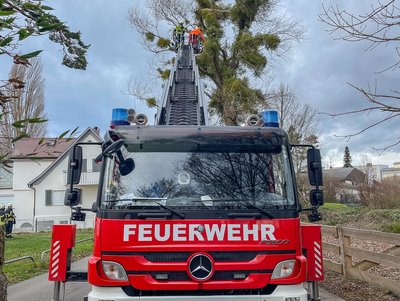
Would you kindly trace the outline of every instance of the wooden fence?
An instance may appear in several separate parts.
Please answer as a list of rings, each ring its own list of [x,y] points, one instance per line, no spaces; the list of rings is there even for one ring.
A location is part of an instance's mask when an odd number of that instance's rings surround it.
[[[383,232],[331,226],[322,226],[322,237],[333,237],[337,243],[329,242],[323,242],[323,248],[324,252],[328,252],[338,258],[338,261],[329,260],[325,258],[324,263],[325,269],[342,274],[347,277],[358,279],[379,287],[392,292],[396,295],[400,295],[400,281],[398,281],[385,277],[385,268],[383,268],[380,276],[378,272],[372,273],[368,269],[375,267],[383,266],[395,268],[400,274],[400,234],[387,233]],[[383,246],[387,245],[387,248],[381,252],[372,251],[361,248],[357,248],[357,244],[361,241],[368,243],[379,242]]]

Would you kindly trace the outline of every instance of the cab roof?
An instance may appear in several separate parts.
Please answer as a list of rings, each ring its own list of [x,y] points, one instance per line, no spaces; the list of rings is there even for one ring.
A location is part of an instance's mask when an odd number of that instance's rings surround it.
[[[109,139],[113,136],[124,140],[128,151],[169,151],[173,151],[177,149],[184,151],[209,151],[213,150],[217,151],[226,148],[239,151],[245,149],[249,151],[266,151],[279,152],[282,146],[288,145],[288,138],[286,132],[279,128],[255,127],[229,126],[212,127],[208,126],[163,126],[117,126],[113,131],[109,131]]]

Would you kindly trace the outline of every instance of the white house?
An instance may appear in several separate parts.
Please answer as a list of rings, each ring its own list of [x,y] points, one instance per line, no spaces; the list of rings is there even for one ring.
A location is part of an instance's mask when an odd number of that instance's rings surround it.
[[[386,165],[374,165],[371,163],[367,163],[366,165],[362,166],[356,166],[354,167],[358,169],[365,173],[365,174],[367,178],[367,182],[370,186],[371,185],[375,182],[381,182],[382,180],[382,172],[390,166]]]
[[[352,167],[346,168],[335,168],[323,170],[323,174],[325,181],[325,185],[333,184],[335,188],[336,194],[336,200],[342,203],[360,203],[360,192],[358,186],[366,181],[366,176],[363,172],[356,168]],[[332,183],[332,179],[334,182]]]
[[[393,167],[384,169],[382,171],[382,177],[383,179],[387,178],[396,177],[400,177],[400,162],[395,162],[393,165]]]
[[[17,219],[15,227],[15,231],[35,231],[50,230],[53,224],[69,222],[71,212],[70,208],[64,205],[64,198],[67,187],[67,165],[70,151],[75,144],[82,142],[102,142],[101,138],[96,130],[88,128],[76,139],[53,139],[47,138],[39,143],[40,138],[28,138],[16,142],[12,157],[13,163],[13,205]],[[94,162],[94,158],[100,153],[101,149],[99,145],[83,145],[83,164],[81,182],[76,186],[81,189],[81,207],[90,208],[96,199],[100,167]],[[86,221],[76,223],[78,227],[94,227],[94,214],[89,212]]]

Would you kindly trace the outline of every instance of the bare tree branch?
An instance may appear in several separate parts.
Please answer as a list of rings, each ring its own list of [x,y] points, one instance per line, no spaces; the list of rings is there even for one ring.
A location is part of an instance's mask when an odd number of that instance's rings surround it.
[[[368,50],[372,50],[381,45],[387,47],[393,45],[396,59],[394,63],[375,73],[378,74],[390,70],[398,70],[400,67],[400,46],[398,46],[400,39],[399,31],[400,27],[400,7],[396,4],[395,0],[377,0],[375,4],[371,4],[369,12],[357,15],[335,6],[323,7],[323,12],[318,19],[329,26],[328,32],[331,34],[339,34],[339,39],[352,42],[365,41],[369,42]],[[338,113],[321,113],[334,117],[362,113],[370,114],[372,112],[390,113],[378,121],[371,124],[352,134],[341,136],[349,139],[352,137],[363,133],[369,129],[380,125],[400,115],[400,93],[395,90],[383,93],[377,92],[377,80],[376,78],[374,88],[369,85],[367,89],[352,84],[348,84],[353,88],[361,93],[368,105],[367,107],[356,110]],[[399,144],[400,139],[386,147],[379,149],[384,151]]]
[[[15,122],[32,118],[45,118],[44,81],[42,78],[42,65],[39,58],[31,59],[31,66],[27,67],[20,65],[13,65],[9,75],[9,84],[0,88],[0,95],[4,95],[8,99],[13,101],[3,102],[2,115],[0,126],[0,135],[4,138],[0,138],[5,150],[10,154],[12,147],[12,140],[22,134],[27,134],[33,137],[43,137],[46,133],[46,124],[42,122],[32,123],[27,123],[20,127],[15,127]]]
[[[319,20],[327,24],[332,29],[326,30],[331,34],[339,33],[340,35],[339,39],[352,42],[365,41],[371,42],[367,50],[371,50],[380,45],[388,46],[391,43],[399,43],[400,37],[398,33],[398,29],[400,24],[400,8],[395,4],[395,0],[389,1],[378,1],[376,5],[372,4],[370,12],[362,15],[356,15],[345,10],[341,9],[337,6],[323,7],[323,14],[319,14]],[[396,54],[398,58],[396,62],[384,70],[400,68],[400,56],[399,47],[395,46]]]

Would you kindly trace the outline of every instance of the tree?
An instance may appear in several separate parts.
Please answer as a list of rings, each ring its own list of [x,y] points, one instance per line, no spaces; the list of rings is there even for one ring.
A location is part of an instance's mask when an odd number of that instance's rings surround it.
[[[27,0],[0,0],[0,55],[7,56],[13,61],[15,65],[19,65],[28,68],[31,64],[30,60],[40,54],[41,50],[37,50],[23,54],[20,53],[20,45],[28,39],[38,36],[47,35],[51,41],[62,46],[63,57],[62,64],[68,67],[78,69],[86,69],[87,64],[86,53],[89,46],[83,43],[79,32],[72,32],[65,23],[60,20],[50,12],[54,9],[45,5],[41,1]],[[43,123],[47,121],[40,117],[30,117],[27,113],[25,118],[17,120],[7,116],[11,113],[6,108],[13,108],[12,102],[17,99],[15,93],[7,93],[13,90],[21,90],[27,84],[23,81],[12,77],[7,80],[0,80],[0,121],[3,125],[8,120],[13,120],[12,127],[16,128],[12,132],[11,136],[2,137],[2,141],[8,141],[7,145],[27,136],[27,129],[34,124]],[[7,162],[9,153],[4,151],[0,153],[0,166]],[[59,136],[62,137],[66,135],[66,132]],[[17,137],[12,135],[20,133]]]
[[[3,269],[5,254],[5,229],[4,225],[0,225],[0,301],[7,301],[7,279],[4,273]]]
[[[295,94],[288,86],[281,83],[277,89],[273,89],[268,93],[266,95],[266,102],[258,109],[261,110],[265,107],[278,110],[280,119],[280,126],[287,131],[289,138],[290,144],[311,144],[317,146],[319,142],[316,131],[319,120],[318,120],[316,110],[310,106],[301,102],[297,99]],[[306,170],[307,149],[303,148],[293,148],[291,152],[296,176],[297,188],[301,201],[305,204],[308,202],[310,187],[303,174]]]
[[[85,69],[87,65],[86,52],[89,46],[84,44],[81,40],[80,33],[70,31],[67,25],[49,12],[54,9],[41,3],[43,1],[23,0],[2,0],[0,3],[0,50],[0,54],[10,56],[16,64],[29,65],[29,59],[38,55],[41,51],[36,51],[26,54],[19,54],[19,44],[23,41],[34,36],[47,35],[52,42],[62,45],[63,57],[62,64],[68,67],[78,69]]]
[[[202,54],[197,57],[200,72],[211,84],[211,89],[206,93],[210,100],[209,107],[222,121],[226,125],[237,125],[243,122],[246,115],[254,112],[258,104],[265,101],[265,96],[260,85],[257,86],[255,79],[261,78],[267,66],[269,55],[281,55],[280,49],[287,49],[288,42],[301,38],[303,31],[297,20],[275,17],[271,17],[275,1],[263,0],[258,1],[250,0],[222,1],[201,0],[193,1],[180,1],[152,0],[147,3],[148,14],[144,13],[138,5],[130,10],[129,19],[133,26],[143,37],[143,44],[146,49],[156,54],[164,54],[171,49],[171,42],[162,29],[167,26],[171,27],[183,20],[188,25],[192,24],[201,27],[206,37],[206,46]],[[160,76],[164,71],[160,69]]]
[[[323,179],[324,183],[324,189],[323,194],[324,192],[324,198],[326,202],[333,203],[337,202],[338,195],[343,185],[339,180],[331,176],[324,175]]]
[[[254,200],[267,193],[272,193],[275,188],[275,184],[280,187],[281,183],[274,183],[274,178],[273,169],[276,168],[275,172],[279,174],[279,166],[275,164],[273,154],[263,153],[193,153],[184,164],[183,169],[188,171],[193,179],[197,182],[202,192],[217,198],[225,198],[228,196],[241,198],[246,197],[250,200]]]
[[[14,84],[3,89],[2,94],[14,100],[4,104],[3,110],[8,113],[3,116],[0,125],[0,137],[19,137],[23,135],[34,137],[44,137],[46,133],[46,123],[42,122],[32,122],[23,127],[18,127],[18,121],[36,118],[45,121],[44,110],[45,106],[44,97],[44,81],[42,77],[42,64],[38,58],[33,58],[30,62],[29,68],[20,64],[14,64],[10,73],[10,79]],[[10,153],[12,148],[12,144],[10,139],[0,139],[2,149],[2,153]]]
[[[288,86],[281,83],[278,89],[273,90],[266,95],[266,101],[259,110],[266,107],[278,110],[280,119],[280,126],[288,132],[290,142],[293,144],[307,144],[318,145],[318,136],[316,132],[317,126],[319,121],[317,117],[317,113],[315,109],[308,105],[301,102],[297,99],[295,94]],[[304,163],[307,157],[307,151],[303,148],[297,148],[292,151],[293,160],[295,165],[295,172],[299,174],[304,171]]]
[[[343,163],[344,163],[343,167],[347,168],[352,167],[352,160],[348,146],[346,146],[344,152]]]
[[[80,33],[70,31],[66,24],[49,12],[53,10],[50,6],[43,5],[42,1],[24,0],[0,0],[0,55],[8,56],[15,64],[30,67],[30,59],[39,55],[42,50],[37,50],[23,54],[20,53],[20,44],[27,39],[41,35],[47,35],[52,42],[60,44],[64,55],[62,64],[68,67],[78,69],[85,69],[87,65],[86,56],[86,52],[89,46],[84,44],[81,40]],[[16,99],[11,95],[4,95],[3,91],[7,90],[14,85],[25,85],[25,83],[11,78],[7,80],[0,80],[0,106],[2,110],[0,113],[0,120],[2,123],[6,115],[10,113],[5,110],[7,105]],[[4,255],[4,227],[0,227],[0,301],[7,301],[7,279],[3,271]],[[29,115],[27,119],[17,120],[11,125],[17,128],[25,128],[32,123],[45,122],[43,118],[32,118]],[[9,154],[0,154],[0,165],[4,165],[7,162]],[[16,137],[2,137],[13,142],[26,136],[24,133]],[[62,137],[66,135],[70,132],[66,131],[59,136]]]
[[[397,57],[392,65],[383,67],[377,74],[390,70],[397,71],[400,66],[400,52],[398,46],[400,39],[398,32],[400,28],[400,8],[395,2],[395,0],[388,0],[384,1],[377,1],[375,5],[372,4],[370,10],[366,13],[361,15],[357,15],[342,9],[337,6],[323,7],[324,12],[318,18],[330,27],[330,34],[338,33],[341,40],[353,42],[364,41],[369,42],[368,50],[373,50],[380,46],[392,46],[393,50],[393,56]],[[363,113],[369,113],[373,111],[377,111],[382,113],[383,117],[377,121],[358,131],[345,137],[349,138],[362,133],[373,127],[380,125],[392,119],[400,116],[400,105],[398,104],[400,99],[400,93],[395,86],[392,91],[385,92],[379,92],[376,81],[375,85],[364,88],[349,84],[362,94],[369,106],[358,110],[332,114],[331,112],[327,114],[333,117],[344,115]],[[389,148],[400,144],[400,139],[396,138],[394,143],[380,149],[384,151]]]
[[[189,186],[179,184],[173,179],[162,178],[160,180],[153,182],[146,186],[146,185],[142,186],[137,189],[137,193],[140,197],[153,198],[175,198],[185,196],[190,196],[195,194],[194,189]]]
[[[360,191],[361,205],[371,208],[388,209],[399,209],[400,207],[399,197],[400,191],[399,181],[400,179],[397,175],[393,177],[386,178],[379,182],[377,181],[370,185],[365,184],[359,186],[358,190]]]

